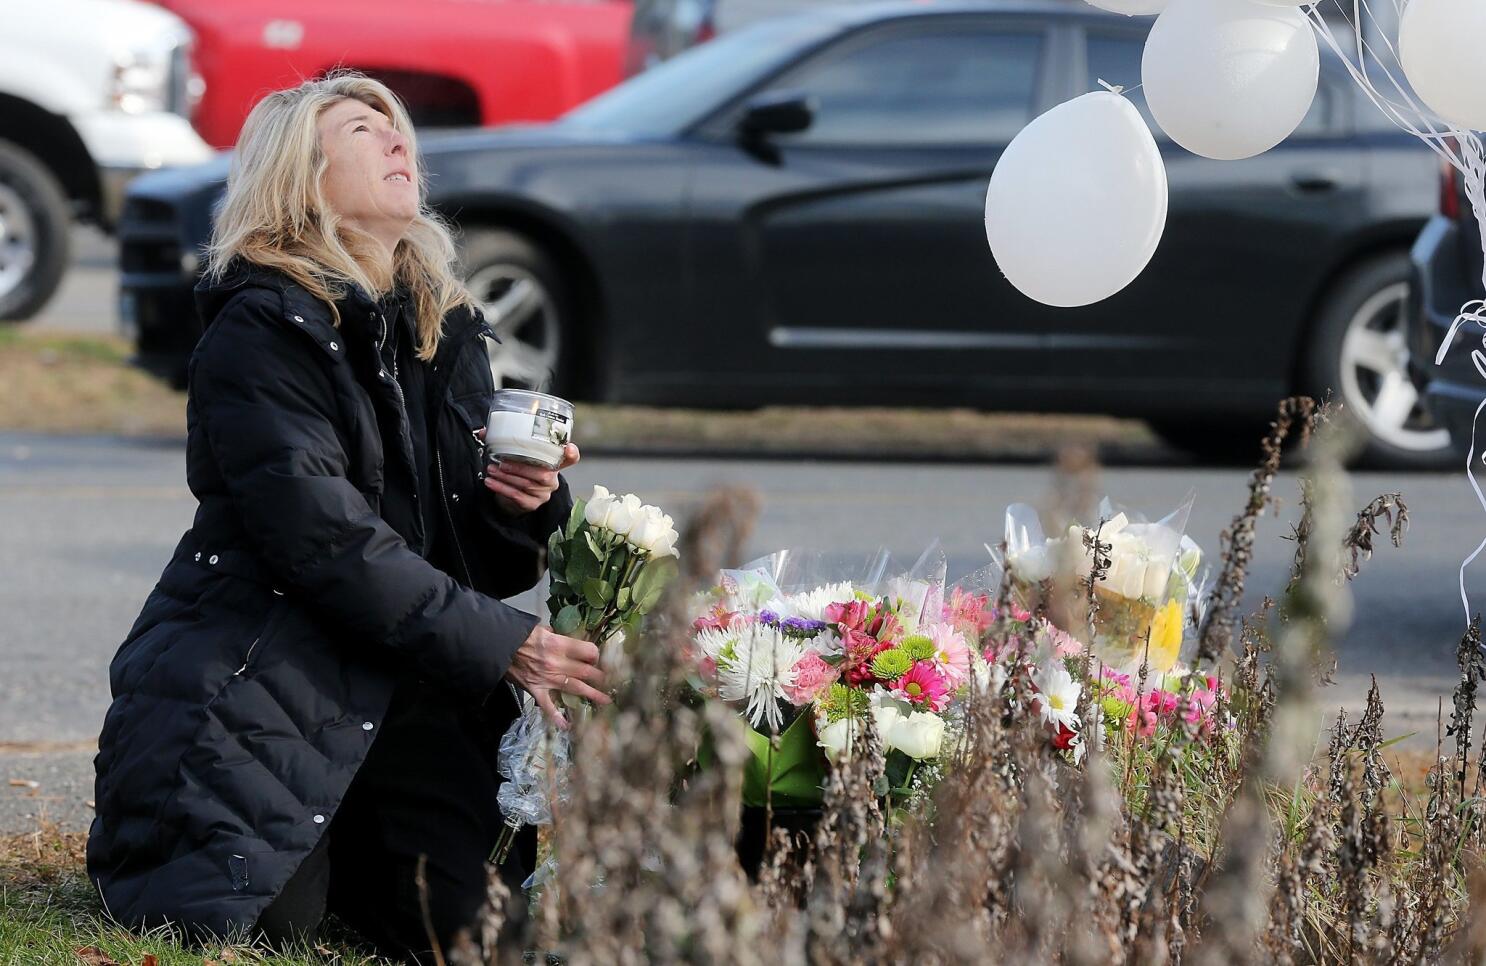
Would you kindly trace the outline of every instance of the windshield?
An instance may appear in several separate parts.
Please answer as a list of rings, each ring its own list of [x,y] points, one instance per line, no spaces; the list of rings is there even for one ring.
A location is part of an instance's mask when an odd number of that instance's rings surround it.
[[[827,18],[808,16],[765,21],[701,44],[638,75],[562,116],[561,124],[641,136],[665,136],[679,132],[707,115],[715,108],[779,66],[792,60],[803,43],[832,34],[833,23]]]

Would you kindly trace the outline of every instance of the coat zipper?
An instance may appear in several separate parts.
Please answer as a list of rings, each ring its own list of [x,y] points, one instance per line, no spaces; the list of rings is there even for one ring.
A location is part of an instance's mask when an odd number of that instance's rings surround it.
[[[233,676],[241,676],[248,667],[251,660],[251,656],[261,640],[261,636],[254,639],[245,656],[242,666],[235,671]]]
[[[463,569],[467,586],[473,589],[473,578],[459,540],[457,530],[449,503],[441,456],[437,439],[434,442],[435,465],[442,504],[448,522],[450,536]]]
[[[464,572],[466,585],[473,590],[473,578],[461,545],[448,498],[448,492],[442,462],[439,435],[436,430],[433,435],[432,444],[435,457],[435,466],[441,502],[449,528],[449,534]],[[445,378],[436,382],[436,392],[432,398],[441,399],[447,384],[447,373],[460,352],[469,344],[469,335],[477,335],[480,331],[480,327],[471,327],[464,338],[458,344],[453,346],[448,360]],[[439,369],[436,363],[433,370]]]

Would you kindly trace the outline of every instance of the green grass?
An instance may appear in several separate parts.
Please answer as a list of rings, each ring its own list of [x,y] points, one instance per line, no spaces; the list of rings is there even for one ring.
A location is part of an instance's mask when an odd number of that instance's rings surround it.
[[[164,929],[137,935],[108,920],[84,872],[82,853],[84,835],[43,828],[30,835],[0,837],[0,966],[110,966],[171,966],[374,966],[389,963],[358,946],[355,937],[332,921],[319,944],[278,952],[241,943],[201,946],[181,943]]]

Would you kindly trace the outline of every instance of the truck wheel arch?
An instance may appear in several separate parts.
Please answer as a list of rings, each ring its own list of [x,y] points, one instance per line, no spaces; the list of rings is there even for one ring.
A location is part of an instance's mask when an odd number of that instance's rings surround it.
[[[33,154],[41,164],[50,170],[61,184],[69,199],[91,218],[97,218],[100,207],[101,190],[96,166],[81,138],[67,119],[47,111],[31,102],[11,95],[0,93],[0,136]]]

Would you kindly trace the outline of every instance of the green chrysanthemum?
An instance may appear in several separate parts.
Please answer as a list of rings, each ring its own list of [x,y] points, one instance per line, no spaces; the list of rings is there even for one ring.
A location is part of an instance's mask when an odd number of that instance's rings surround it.
[[[866,692],[853,689],[839,682],[832,684],[820,704],[829,724],[846,718],[859,718],[867,714],[870,708],[870,698]]]
[[[937,651],[934,643],[929,637],[922,635],[910,635],[904,639],[899,647],[913,661],[927,660],[933,658]]]
[[[893,648],[882,652],[873,659],[870,666],[873,675],[882,680],[888,681],[897,679],[907,673],[913,666],[914,660],[903,648]]]

